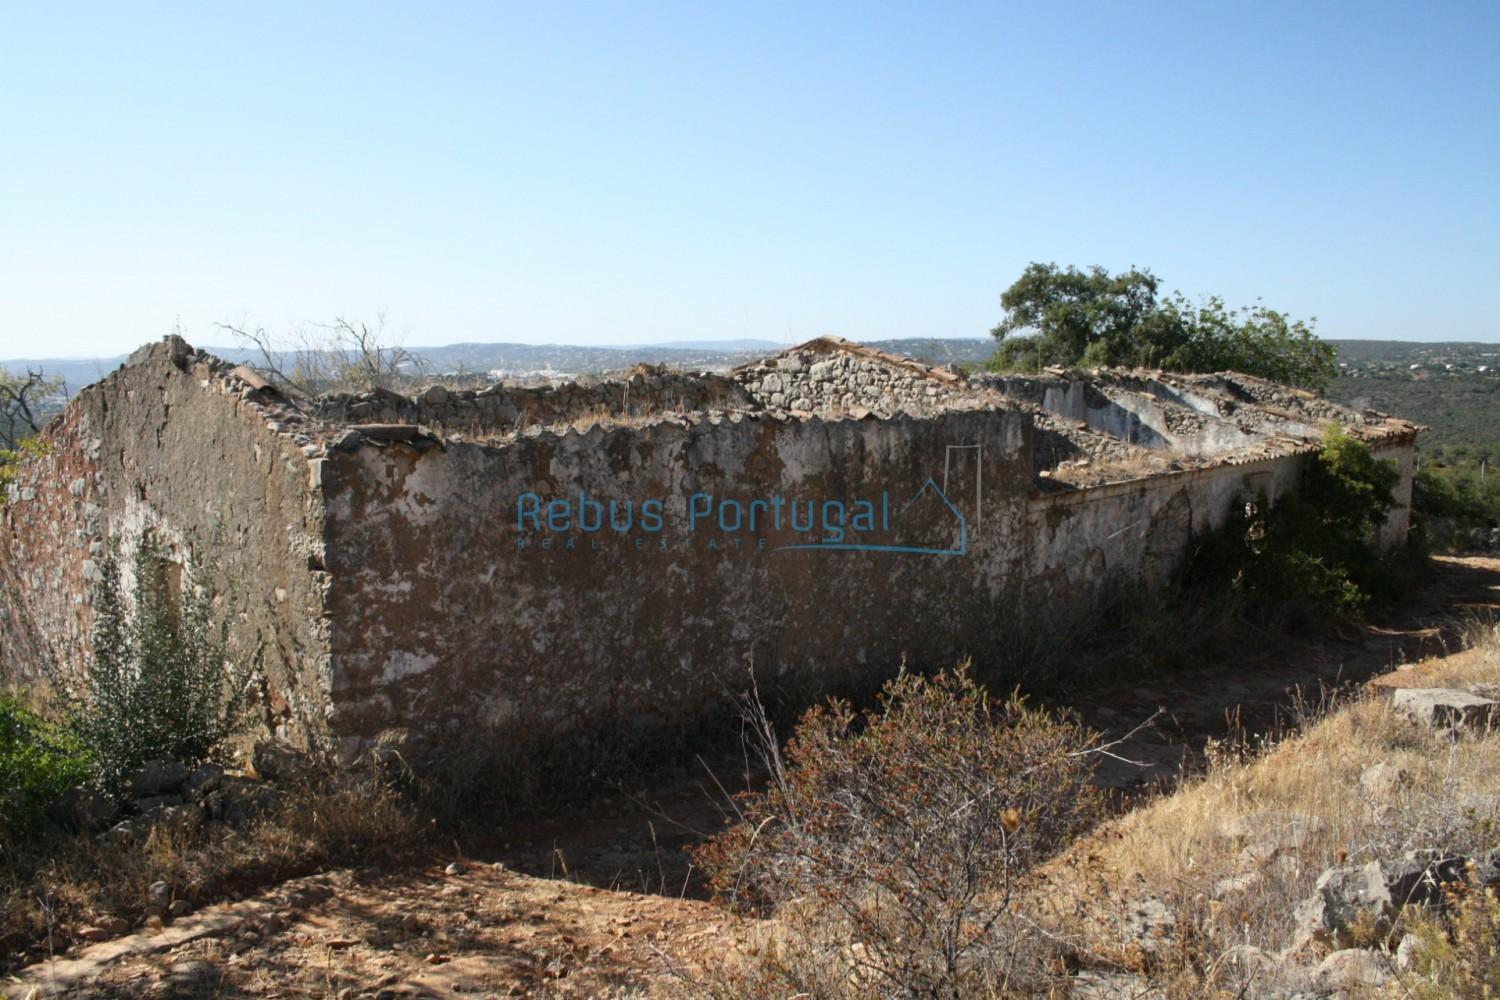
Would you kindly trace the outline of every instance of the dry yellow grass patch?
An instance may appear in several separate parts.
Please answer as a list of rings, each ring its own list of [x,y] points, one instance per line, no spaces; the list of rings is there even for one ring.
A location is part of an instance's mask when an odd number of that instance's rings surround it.
[[[1035,904],[1061,933],[1073,934],[1088,954],[1154,971],[1176,996],[1234,995],[1253,973],[1259,987],[1297,988],[1306,982],[1307,964],[1317,962],[1317,948],[1299,939],[1293,910],[1312,893],[1318,876],[1334,865],[1398,858],[1406,851],[1428,849],[1476,856],[1495,850],[1500,819],[1500,733],[1468,733],[1455,740],[1393,713],[1386,690],[1374,689],[1347,701],[1300,733],[1276,745],[1251,748],[1213,747],[1205,775],[1109,824],[1077,845],[1049,869],[1046,890]],[[1476,645],[1460,653],[1401,673],[1411,678],[1398,686],[1468,688],[1500,681],[1500,631],[1492,626],[1476,632]],[[1158,947],[1142,949],[1129,924],[1134,905],[1145,897],[1164,901],[1177,922]],[[1270,956],[1274,968],[1244,949],[1246,945]]]

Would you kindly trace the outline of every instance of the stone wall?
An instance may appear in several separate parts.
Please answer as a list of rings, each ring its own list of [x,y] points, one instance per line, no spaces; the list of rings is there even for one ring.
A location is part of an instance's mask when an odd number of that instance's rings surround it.
[[[92,620],[90,598],[97,567],[113,539],[125,548],[122,566],[129,587],[130,553],[143,533],[152,532],[169,554],[216,591],[216,612],[229,620],[238,656],[261,656],[267,724],[302,739],[321,728],[326,703],[327,643],[324,603],[328,574],[323,570],[322,507],[310,489],[312,439],[294,429],[299,417],[219,363],[173,339],[137,353],[127,365],[76,397],[46,430],[47,456],[24,466],[0,517],[0,680],[9,685],[38,683],[51,669],[78,670],[85,659]]]
[[[480,437],[519,432],[531,426],[625,418],[646,418],[658,414],[713,409],[748,408],[757,406],[741,386],[721,374],[676,372],[663,366],[640,366],[618,377],[601,380],[586,378],[558,385],[524,386],[497,384],[481,389],[452,390],[436,384],[410,397],[386,389],[357,394],[337,393],[319,398],[312,413],[320,420],[361,424],[414,424],[448,432]]]
[[[814,689],[865,672],[890,673],[907,653],[915,663],[940,664],[995,641],[987,619],[1022,569],[1020,527],[1031,470],[1027,421],[1015,411],[972,411],[888,420],[799,418],[751,413],[542,434],[501,446],[462,443],[436,448],[364,445],[332,456],[324,473],[331,594],[334,726],[340,733],[368,735],[395,721],[558,730],[584,725],[645,729],[688,725],[757,671],[763,679],[801,677]],[[717,519],[691,526],[692,497],[703,494],[749,504],[757,498],[852,504],[887,494],[891,528],[849,532],[845,540],[933,551],[869,551],[844,548],[783,548],[827,537],[816,531],[725,531]],[[517,519],[519,497],[577,502],[580,490],[623,522],[625,504],[634,503],[632,530],[560,530]],[[955,504],[968,520],[965,534],[956,514],[923,485],[946,476]],[[646,531],[641,503],[661,500],[663,530]]]
[[[762,406],[809,412],[858,412],[889,416],[899,412],[927,413],[965,392],[962,378],[952,372],[826,338],[737,370],[734,376]]]

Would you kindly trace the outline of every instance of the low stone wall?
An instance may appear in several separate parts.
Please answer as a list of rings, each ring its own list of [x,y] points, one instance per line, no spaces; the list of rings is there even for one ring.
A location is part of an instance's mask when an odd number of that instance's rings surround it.
[[[447,432],[475,436],[512,433],[533,426],[605,419],[644,418],[658,414],[711,409],[753,408],[759,405],[735,382],[720,374],[675,372],[663,366],[640,366],[619,378],[600,380],[587,378],[554,386],[517,386],[498,384],[481,389],[452,390],[436,384],[411,397],[385,390],[354,394],[340,392],[319,398],[313,411],[316,418],[334,423],[415,424]]]
[[[852,412],[857,409],[886,417],[899,412],[927,413],[965,391],[962,379],[954,373],[866,350],[852,351],[833,349],[818,341],[807,347],[786,352],[773,359],[737,370],[734,376],[762,406],[810,412]]]

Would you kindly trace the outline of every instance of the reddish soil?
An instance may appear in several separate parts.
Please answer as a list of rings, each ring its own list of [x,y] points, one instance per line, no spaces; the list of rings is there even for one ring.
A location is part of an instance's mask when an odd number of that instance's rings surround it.
[[[646,800],[602,799],[586,811],[498,830],[480,859],[465,859],[456,875],[444,873],[457,850],[399,870],[341,870],[284,883],[243,901],[208,907],[169,926],[74,950],[50,964],[34,966],[0,992],[106,997],[223,996],[360,998],[657,995],[753,946],[758,927],[695,898],[685,847],[722,825],[722,796],[706,774]],[[1320,685],[1357,684],[1428,656],[1459,648],[1462,630],[1476,616],[1500,616],[1500,559],[1443,557],[1420,597],[1378,623],[1308,640],[1269,635],[1261,646],[1242,649],[1214,669],[1092,689],[1068,701],[1090,724],[1117,737],[1163,708],[1156,725],[1118,747],[1118,753],[1148,766],[1111,762],[1102,779],[1113,787],[1136,790],[1170,781],[1194,762],[1206,739],[1275,730],[1296,716],[1300,687],[1316,705]]]

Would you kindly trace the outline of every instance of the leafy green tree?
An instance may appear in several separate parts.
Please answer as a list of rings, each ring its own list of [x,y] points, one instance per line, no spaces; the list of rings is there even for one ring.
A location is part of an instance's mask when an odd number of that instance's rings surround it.
[[[1150,325],[1159,311],[1156,300],[1159,280],[1148,271],[1134,270],[1113,276],[1097,265],[1084,272],[1072,266],[1062,270],[1055,264],[1032,263],[1000,297],[1006,316],[991,332],[1000,342],[996,360],[1007,368],[1029,369],[1051,364],[1068,365],[1092,360],[1102,364],[1120,363],[1115,356],[1126,350],[1137,330]]]
[[[1159,301],[1159,280],[1148,270],[1134,269],[1114,276],[1097,266],[1084,271],[1033,262],[1000,298],[1006,317],[991,331],[999,343],[991,366],[1001,370],[1035,370],[1045,365],[1071,365],[1149,367],[1188,372],[1233,370],[1321,392],[1337,374],[1333,347],[1316,338],[1311,322],[1296,321],[1259,303],[1244,309],[1231,309],[1216,295],[1196,305],[1178,293]]]
[[[1317,337],[1310,321],[1290,320],[1286,315],[1259,303],[1241,310],[1227,308],[1222,297],[1211,296],[1195,306],[1178,292],[1164,303],[1156,327],[1178,330],[1171,347],[1161,355],[1160,367],[1172,370],[1199,372],[1232,370],[1322,392],[1337,375],[1335,348]],[[1141,331],[1147,340],[1152,339],[1150,328]]]
[[[244,723],[249,670],[230,666],[226,624],[211,626],[209,598],[187,577],[174,595],[160,547],[147,535],[138,548],[134,562],[134,616],[127,614],[117,560],[112,554],[101,560],[94,602],[93,653],[80,691],[75,691],[74,729],[92,760],[98,785],[110,794],[119,794],[129,772],[154,759],[174,759],[192,766],[216,754]]]

